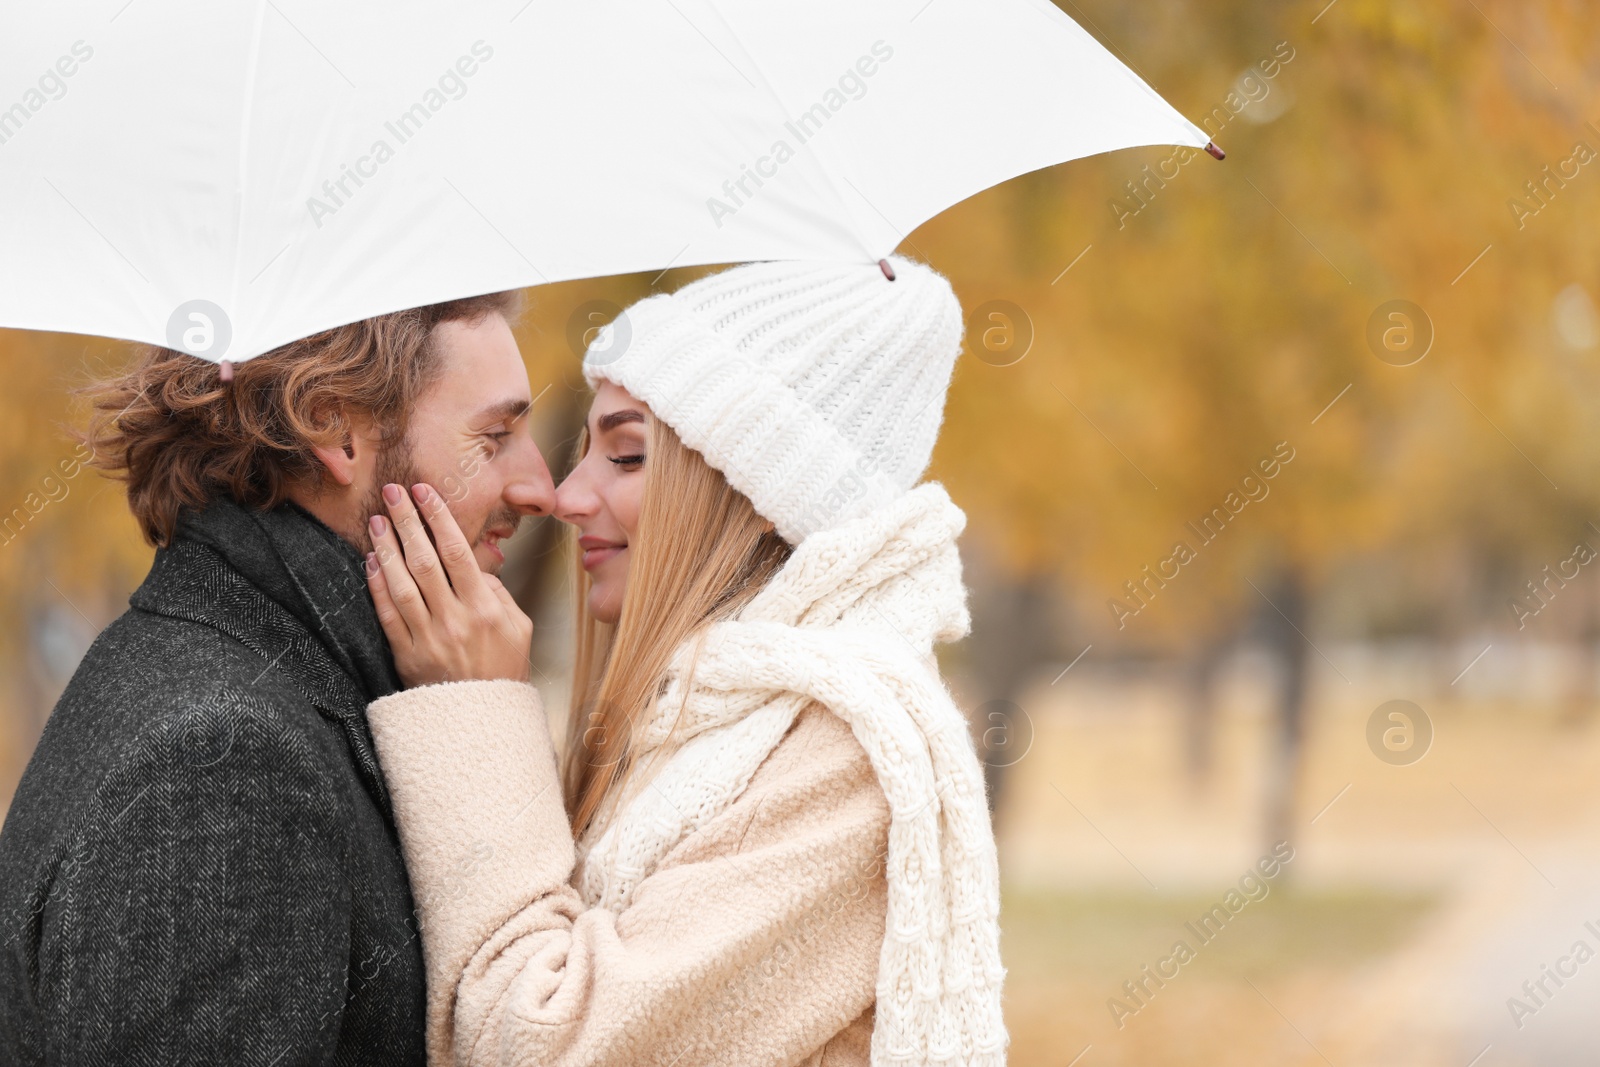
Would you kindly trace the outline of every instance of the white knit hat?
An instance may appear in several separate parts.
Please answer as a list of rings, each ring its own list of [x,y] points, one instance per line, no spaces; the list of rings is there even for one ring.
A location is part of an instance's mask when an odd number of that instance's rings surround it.
[[[947,280],[925,265],[893,256],[893,282],[875,264],[755,263],[719,272],[673,293],[653,296],[634,304],[596,337],[585,356],[583,373],[591,386],[610,380],[640,400],[730,481],[790,544],[879,508],[913,487],[926,469],[943,415],[944,400],[963,334],[962,310]]]

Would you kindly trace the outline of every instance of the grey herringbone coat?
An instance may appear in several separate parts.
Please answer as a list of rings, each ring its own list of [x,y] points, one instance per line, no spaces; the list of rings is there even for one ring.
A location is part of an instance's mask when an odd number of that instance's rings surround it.
[[[257,514],[223,499],[186,518],[121,617],[99,636],[49,719],[0,832],[0,1064],[181,1065],[423,1064],[424,971],[410,893],[365,716],[366,703],[398,687],[355,550],[298,507]]]

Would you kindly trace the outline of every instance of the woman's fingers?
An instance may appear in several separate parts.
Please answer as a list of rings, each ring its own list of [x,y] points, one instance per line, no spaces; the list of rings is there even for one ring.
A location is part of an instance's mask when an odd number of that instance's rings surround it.
[[[441,495],[423,482],[412,486],[412,494],[433,537],[435,548],[450,582],[461,600],[472,603],[482,591],[483,575],[472,549]]]
[[[479,569],[471,548],[438,492],[420,483],[412,489],[426,519],[408,497],[396,498],[396,485],[384,486],[385,505],[393,520],[374,515],[371,528],[378,574],[368,576],[376,605],[395,654],[396,669],[407,687],[453,679],[528,679],[532,625],[499,582]]]
[[[398,612],[411,635],[423,633],[429,622],[429,612],[423,596],[411,574],[392,523],[382,516],[372,516],[369,521],[369,530],[389,601]]]
[[[497,636],[505,645],[509,653],[514,654],[521,664],[520,674],[514,675],[520,680],[527,680],[531,670],[531,646],[533,631],[532,621],[519,607],[510,593],[495,575],[485,574],[483,583],[501,608],[502,616],[496,627]]]
[[[533,630],[532,620],[520,607],[498,577],[485,573],[483,580],[487,590],[499,607],[502,621],[498,628],[508,642],[525,657],[529,654]]]
[[[502,582],[495,575],[484,575],[483,582],[497,599],[506,612],[508,618],[514,619],[524,614]]]
[[[377,555],[374,551],[366,556],[365,569],[369,590],[381,625],[392,649],[401,649],[410,645],[412,638],[411,631],[394,602]]]
[[[437,552],[429,538],[428,532],[409,495],[401,486],[391,483],[383,487],[382,494],[394,528],[404,552],[404,563],[426,602],[431,614],[445,610],[453,595]]]

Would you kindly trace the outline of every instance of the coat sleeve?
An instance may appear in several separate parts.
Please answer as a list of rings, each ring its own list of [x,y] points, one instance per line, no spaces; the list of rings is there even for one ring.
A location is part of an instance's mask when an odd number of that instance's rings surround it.
[[[806,710],[735,803],[667,855],[620,914],[585,906],[570,884],[575,853],[560,793],[549,730],[531,686],[502,681],[445,683],[383,698],[369,710],[418,904],[428,978],[430,1063],[499,1067],[797,1063],[814,1053],[872,1007],[886,911],[883,865],[889,808],[863,751],[843,722],[818,706]]]
[[[201,708],[186,709],[146,727],[97,790],[89,814],[58,869],[41,919],[40,1005],[50,1062],[287,1067],[331,1063],[340,1028],[349,948],[350,895],[340,860],[345,839],[325,782],[318,779],[307,740],[283,726],[279,710],[250,695],[223,695]]]

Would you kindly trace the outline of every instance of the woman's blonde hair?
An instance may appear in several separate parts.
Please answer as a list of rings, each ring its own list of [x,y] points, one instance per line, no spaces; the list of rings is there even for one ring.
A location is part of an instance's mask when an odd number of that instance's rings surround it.
[[[577,634],[572,701],[563,777],[574,836],[582,837],[600,811],[639,769],[630,755],[634,734],[653,706],[674,651],[712,621],[731,615],[765,585],[790,556],[792,549],[755,510],[752,504],[662,421],[649,414],[642,507],[635,535],[629,543],[630,560],[624,599],[617,623],[609,627],[595,619],[587,607],[591,581],[580,565],[575,572]],[[578,441],[580,459],[589,444],[586,431]]]

